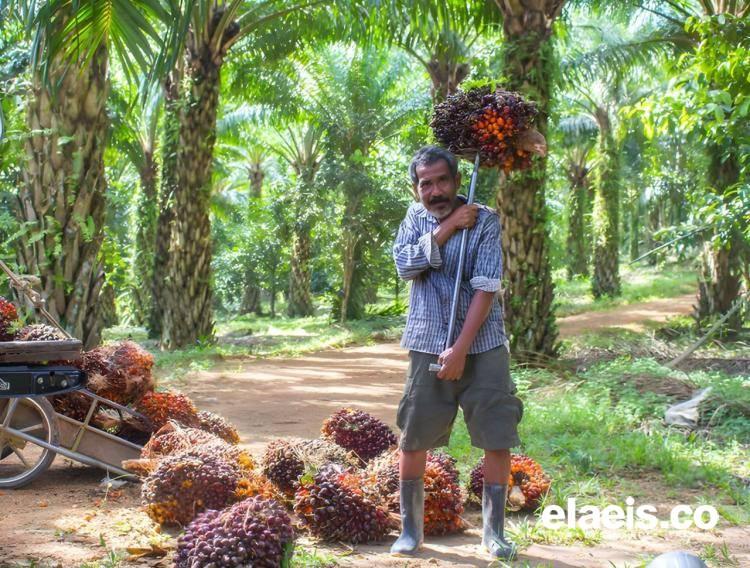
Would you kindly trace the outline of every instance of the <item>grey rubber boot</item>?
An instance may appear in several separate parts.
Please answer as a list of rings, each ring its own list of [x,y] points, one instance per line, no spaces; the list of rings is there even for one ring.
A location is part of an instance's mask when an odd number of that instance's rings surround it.
[[[483,488],[482,510],[483,522],[483,535],[482,544],[495,559],[511,560],[516,557],[517,551],[515,544],[504,538],[505,505],[507,496],[508,485],[492,484],[484,483]]]
[[[395,555],[410,555],[415,554],[423,543],[424,519],[424,482],[423,478],[412,480],[400,480],[400,509],[402,529],[401,535],[392,546],[390,552]]]

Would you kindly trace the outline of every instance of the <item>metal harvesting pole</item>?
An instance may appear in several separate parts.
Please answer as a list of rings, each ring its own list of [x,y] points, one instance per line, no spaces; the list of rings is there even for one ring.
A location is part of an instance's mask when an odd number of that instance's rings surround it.
[[[467,246],[469,229],[466,228],[462,230],[458,265],[455,278],[452,301],[451,310],[445,347],[446,350],[452,346],[457,313],[458,302]],[[480,162],[480,154],[477,153],[474,163],[474,167],[471,178],[467,204],[469,205],[473,204]],[[429,366],[429,372],[439,372],[443,366],[436,363]]]

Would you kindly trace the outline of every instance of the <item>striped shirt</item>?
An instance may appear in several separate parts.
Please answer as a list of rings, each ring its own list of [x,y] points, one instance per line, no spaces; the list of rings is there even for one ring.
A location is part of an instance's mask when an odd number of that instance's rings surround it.
[[[462,231],[457,231],[442,247],[438,247],[432,232],[440,223],[420,202],[410,206],[400,226],[393,249],[393,254],[399,278],[412,282],[407,321],[401,344],[406,349],[435,354],[443,353],[445,346]],[[501,231],[498,213],[480,204],[476,225],[469,231],[469,236],[459,297],[454,342],[461,330],[475,289],[498,293],[502,274]],[[469,350],[470,354],[485,352],[501,345],[508,346],[500,303],[496,295],[489,315],[479,330]]]

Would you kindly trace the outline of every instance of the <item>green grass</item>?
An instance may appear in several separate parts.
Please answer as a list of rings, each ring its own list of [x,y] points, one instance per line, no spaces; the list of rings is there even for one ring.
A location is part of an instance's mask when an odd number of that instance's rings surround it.
[[[622,295],[616,299],[608,298],[594,299],[591,293],[590,279],[581,277],[568,282],[563,269],[554,272],[556,309],[557,317],[563,317],[589,311],[601,311],[628,304],[663,298],[669,298],[697,291],[696,272],[694,268],[678,265],[667,265],[663,267],[651,267],[640,264],[635,267],[630,267],[626,264],[621,264]]]
[[[555,504],[564,506],[569,497],[576,497],[580,505],[624,504],[624,499],[638,490],[640,475],[658,476],[665,486],[674,488],[678,494],[681,488],[701,488],[728,523],[743,524],[750,514],[750,490],[742,485],[740,479],[750,477],[750,415],[739,412],[740,405],[750,405],[750,378],[725,376],[720,373],[690,373],[688,378],[698,386],[713,385],[717,404],[734,403],[736,407],[734,417],[716,421],[708,432],[688,434],[681,430],[664,426],[661,418],[670,399],[662,395],[642,393],[619,380],[625,375],[648,375],[658,381],[660,377],[681,378],[685,374],[668,369],[650,359],[634,360],[625,358],[597,365],[581,375],[559,376],[548,370],[514,369],[513,374],[525,407],[520,433],[523,445],[519,450],[538,460],[553,479],[551,491],[542,505]],[[447,451],[458,459],[463,479],[482,456],[480,451],[472,447],[463,421],[458,419]],[[535,542],[542,542],[551,535],[526,531]],[[558,535],[554,538],[583,538],[574,534]]]

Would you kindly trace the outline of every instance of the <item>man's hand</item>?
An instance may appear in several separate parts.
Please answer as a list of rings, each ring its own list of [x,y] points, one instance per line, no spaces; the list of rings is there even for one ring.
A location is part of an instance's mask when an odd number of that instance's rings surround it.
[[[453,381],[458,380],[462,377],[466,361],[467,354],[466,351],[459,349],[454,346],[443,351],[438,358],[438,363],[443,366],[437,374],[437,378],[444,380],[449,380]]]
[[[447,217],[441,221],[439,225],[433,232],[435,238],[438,246],[443,246],[452,235],[458,230],[466,228],[472,228],[476,223],[479,209],[477,205],[462,205],[456,209]]]
[[[471,205],[462,205],[455,210],[444,220],[451,224],[452,228],[456,230],[471,228],[475,225],[477,219],[479,208],[475,203]]]

